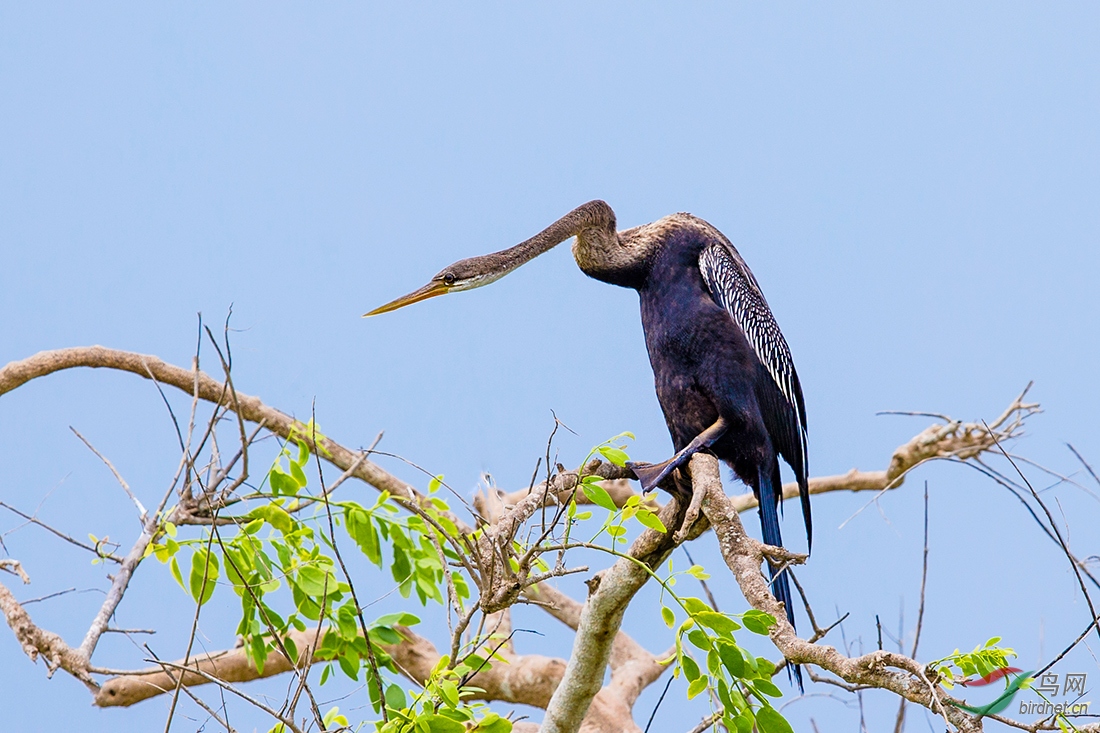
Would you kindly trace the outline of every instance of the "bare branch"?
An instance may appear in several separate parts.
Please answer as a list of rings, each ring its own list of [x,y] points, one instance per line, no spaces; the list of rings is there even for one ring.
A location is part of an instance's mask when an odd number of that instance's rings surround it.
[[[267,406],[255,397],[236,393],[236,401],[231,398],[225,385],[200,371],[193,372],[169,364],[154,356],[93,346],[41,352],[24,360],[10,363],[0,369],[0,396],[27,382],[62,370],[80,367],[106,368],[129,372],[144,378],[151,378],[160,384],[167,384],[199,398],[226,407],[239,406],[241,418],[253,423],[264,422],[268,429],[284,438],[289,438],[293,431],[308,444],[312,442],[303,424],[282,412]],[[418,501],[422,498],[416,490],[369,460],[362,460],[354,472],[355,476],[380,490],[386,490],[399,499]],[[326,438],[319,440],[322,455],[331,456],[332,463],[345,471],[355,463],[358,454]]]
[[[94,695],[99,688],[86,669],[88,660],[79,651],[72,648],[57,634],[45,630],[36,625],[22,605],[18,602],[5,585],[0,584],[0,610],[24,651],[33,662],[41,655],[46,660],[47,676],[52,676],[57,669],[62,669],[83,682]],[[21,577],[25,583],[29,582],[29,578],[18,561],[6,560],[5,567]]]
[[[74,427],[70,426],[70,430],[107,466],[137,509],[139,513],[139,520],[144,523],[147,517],[147,510],[133,493],[128,484],[109,460],[102,454],[78,431]]]
[[[22,580],[24,584],[30,584],[31,581],[29,576],[23,568],[20,561],[10,558],[0,559],[0,569],[17,576]]]
[[[0,501],[0,506],[23,518],[28,522],[39,526],[58,537],[69,543],[88,551],[101,558],[109,560],[116,563],[121,563],[123,559],[99,547],[86,544],[44,523],[35,516],[29,515],[14,507],[4,502]]]
[[[922,573],[918,614],[915,634],[910,656],[915,658],[918,648],[922,629],[925,606],[929,550],[928,539],[928,484],[926,480],[924,487],[924,513],[923,538]],[[898,711],[896,716],[894,733],[903,733],[906,709],[906,702],[903,698],[899,703]]]

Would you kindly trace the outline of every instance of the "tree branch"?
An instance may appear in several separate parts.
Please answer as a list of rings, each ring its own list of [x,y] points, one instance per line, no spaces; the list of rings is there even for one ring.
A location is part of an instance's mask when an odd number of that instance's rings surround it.
[[[0,583],[0,609],[24,651],[33,663],[40,655],[45,658],[47,666],[47,676],[51,677],[56,670],[60,668],[72,675],[85,684],[93,694],[97,692],[99,687],[87,670],[87,659],[78,651],[69,646],[59,635],[41,628],[35,624],[29,615],[4,584]],[[4,567],[19,575],[25,584],[30,582],[29,577],[16,560],[5,561]]]
[[[644,567],[655,568],[665,560],[675,547],[671,533],[662,534],[646,528],[632,544],[629,551],[630,559],[620,558],[607,570],[598,573],[588,582],[590,593],[580,613],[574,645],[565,674],[550,703],[541,729],[542,733],[575,733],[586,729],[582,725],[586,711],[601,691],[603,677],[626,609],[636,593],[651,577]],[[677,526],[683,512],[675,501],[668,503],[659,513],[665,527]],[[625,699],[613,700],[605,692],[601,704],[619,703],[628,715],[630,709]],[[636,730],[632,720],[629,727],[620,727],[615,730]]]
[[[113,369],[128,372],[172,386],[188,394],[230,409],[239,409],[240,416],[250,423],[263,423],[265,427],[283,438],[289,438],[292,432],[316,450],[304,424],[284,413],[266,405],[258,398],[236,392],[234,397],[223,383],[203,372],[186,370],[167,363],[157,357],[96,346],[44,351],[21,361],[11,362],[0,370],[0,396],[32,380],[63,370],[80,367]],[[380,490],[386,490],[399,499],[418,501],[424,498],[415,489],[367,459],[360,460],[360,455],[327,438],[322,438],[318,443],[331,462],[345,471],[355,466],[353,475]]]
[[[943,716],[961,731],[968,733],[981,730],[980,720],[946,703],[947,697],[942,690],[931,685],[921,664],[901,654],[880,650],[858,657],[846,657],[831,646],[813,644],[800,638],[787,620],[783,607],[772,594],[760,568],[767,551],[764,545],[746,534],[733,504],[722,490],[717,459],[707,454],[698,454],[691,459],[692,482],[704,492],[703,511],[716,533],[723,558],[733,574],[743,594],[753,608],[770,613],[777,621],[769,632],[770,639],[791,663],[816,665],[835,674],[849,684],[866,685],[888,690]]]

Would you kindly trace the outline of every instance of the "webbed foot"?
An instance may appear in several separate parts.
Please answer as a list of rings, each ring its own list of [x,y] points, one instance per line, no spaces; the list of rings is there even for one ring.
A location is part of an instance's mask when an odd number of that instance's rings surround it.
[[[632,470],[641,484],[644,493],[654,489],[678,467],[680,463],[679,456],[675,456],[661,463],[655,464],[643,462],[627,462],[626,467]]]

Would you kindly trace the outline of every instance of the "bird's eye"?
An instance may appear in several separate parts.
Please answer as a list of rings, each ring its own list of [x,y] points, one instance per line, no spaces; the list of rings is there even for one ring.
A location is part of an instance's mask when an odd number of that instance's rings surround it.
[[[452,286],[456,281],[456,276],[452,273],[445,273],[442,277],[443,283],[448,286]]]

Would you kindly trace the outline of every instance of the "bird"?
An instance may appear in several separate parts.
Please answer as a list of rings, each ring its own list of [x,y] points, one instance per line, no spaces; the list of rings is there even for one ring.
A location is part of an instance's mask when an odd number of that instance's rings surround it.
[[[660,403],[676,453],[661,464],[628,463],[645,491],[659,486],[686,502],[691,496],[691,482],[681,470],[695,452],[708,451],[727,464],[758,500],[763,542],[782,547],[779,512],[782,495],[779,459],[786,461],[797,480],[808,548],[813,544],[808,481],[808,447],[805,402],[791,353],[757,281],[737,249],[717,228],[692,214],[676,213],[651,223],[619,231],[613,209],[602,200],[594,200],[573,210],[533,237],[505,250],[458,261],[441,271],[424,286],[363,315],[373,316],[444,294],[481,287],[495,281],[568,239],[576,238],[571,250],[580,269],[593,279],[638,291],[644,336]],[[769,568],[774,596],[784,604],[789,622],[795,625],[788,575],[769,558]],[[803,684],[798,666],[792,665],[800,690]]]

